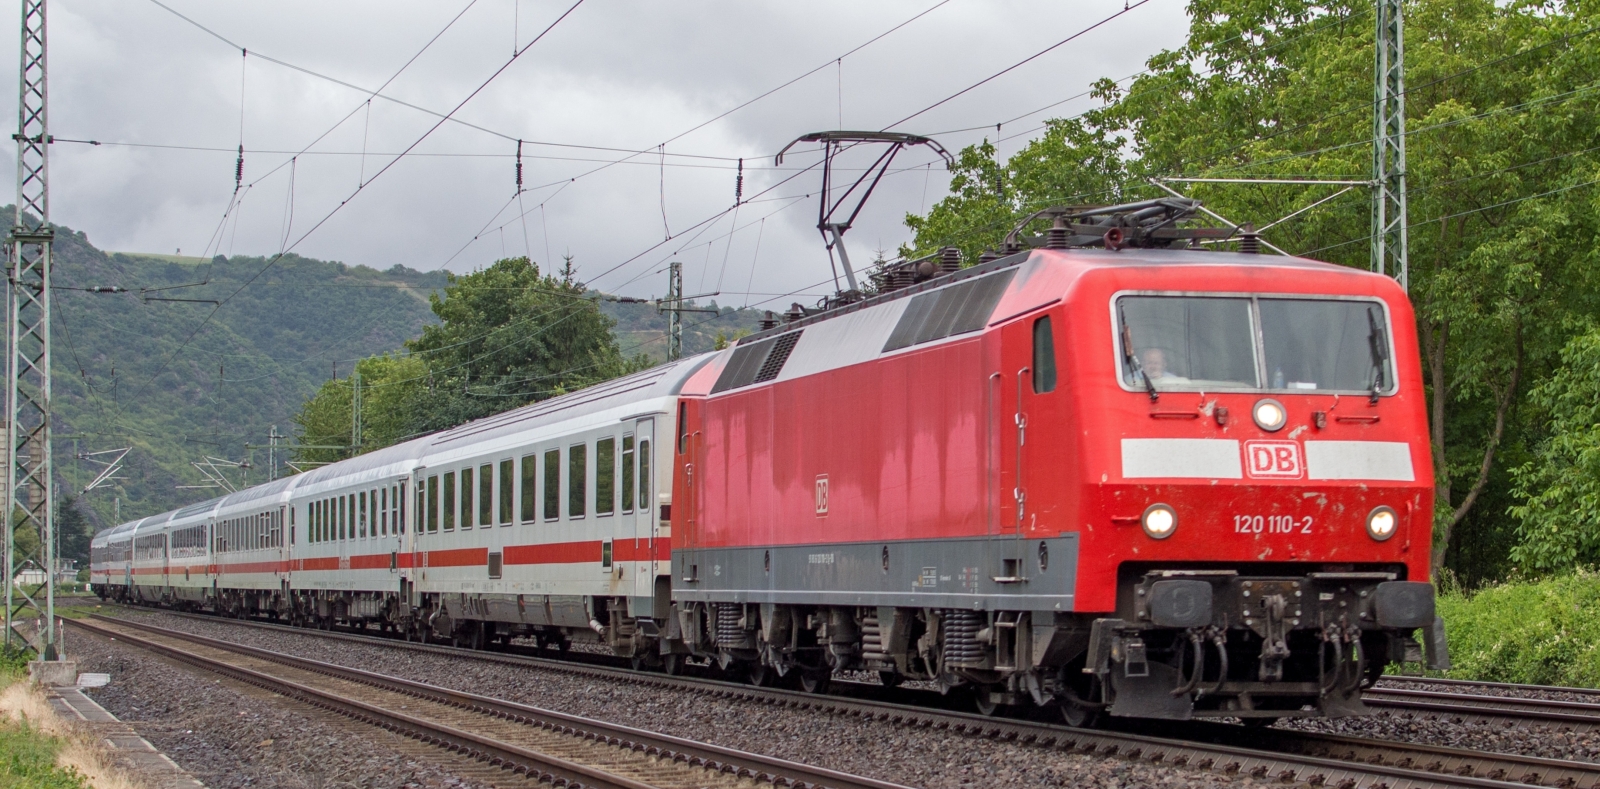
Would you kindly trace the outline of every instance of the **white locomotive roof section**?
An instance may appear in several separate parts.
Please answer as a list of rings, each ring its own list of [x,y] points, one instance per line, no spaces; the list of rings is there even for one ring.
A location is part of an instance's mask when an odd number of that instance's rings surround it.
[[[609,421],[639,412],[648,404],[657,405],[680,392],[685,381],[716,354],[708,353],[660,365],[638,373],[598,384],[575,392],[474,421],[434,436],[428,454],[431,460],[436,456],[451,457],[465,453],[489,449],[505,438],[518,437],[553,426],[575,426],[587,421]]]
[[[898,299],[799,329],[802,333],[797,344],[775,380],[784,381],[873,360],[880,356],[884,345],[909,304],[910,299]]]
[[[389,480],[403,476],[408,476],[426,450],[433,437],[425,436],[315,469],[299,476],[293,490],[295,497],[320,495],[354,486]]]

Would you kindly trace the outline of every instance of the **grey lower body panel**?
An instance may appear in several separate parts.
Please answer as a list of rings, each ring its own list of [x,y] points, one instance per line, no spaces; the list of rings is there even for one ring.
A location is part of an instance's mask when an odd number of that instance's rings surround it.
[[[986,610],[1073,611],[1078,547],[1076,533],[1053,538],[1025,540],[1007,537],[735,548],[678,549],[673,553],[673,595],[677,601],[853,606],[929,607]]]
[[[454,619],[471,619],[540,626],[588,628],[591,617],[583,597],[568,595],[538,595],[442,593],[439,598],[447,613]]]

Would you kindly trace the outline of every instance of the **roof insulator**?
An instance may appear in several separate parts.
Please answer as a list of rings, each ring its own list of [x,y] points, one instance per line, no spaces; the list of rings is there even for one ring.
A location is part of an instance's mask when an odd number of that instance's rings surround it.
[[[1246,223],[1240,227],[1240,236],[1239,251],[1243,253],[1252,254],[1259,254],[1261,245],[1259,235],[1256,231],[1253,223]]]
[[[953,247],[945,247],[940,250],[940,269],[941,273],[951,273],[957,271],[961,268],[962,258],[962,254],[959,248]]]
[[[1066,249],[1069,230],[1064,216],[1057,216],[1054,220],[1052,226],[1048,232],[1046,248],[1051,249]]]

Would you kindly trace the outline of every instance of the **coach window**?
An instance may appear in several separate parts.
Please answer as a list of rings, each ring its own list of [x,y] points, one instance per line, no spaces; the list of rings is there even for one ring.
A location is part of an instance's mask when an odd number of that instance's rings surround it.
[[[639,488],[638,505],[640,510],[648,514],[651,507],[650,493],[651,489],[651,456],[650,452],[651,442],[649,438],[640,438],[639,443]]]
[[[438,475],[429,476],[428,483],[426,514],[428,525],[427,532],[437,532],[439,528],[439,479]]]
[[[364,490],[357,494],[357,514],[358,534],[360,538],[365,538],[368,536],[367,499],[367,494]]]
[[[379,532],[380,536],[388,536],[389,532],[390,518],[390,503],[388,495],[389,489],[386,487],[378,490],[379,504]]]
[[[1056,384],[1056,360],[1050,316],[1042,316],[1033,323],[1033,392],[1042,394],[1054,391]]]
[[[629,514],[633,509],[635,470],[635,462],[634,435],[624,435],[622,439],[621,478],[621,495],[622,511]]]
[[[499,494],[498,499],[499,525],[508,526],[513,522],[513,506],[515,499],[515,485],[514,460],[506,459],[499,462]],[[529,507],[525,509],[531,514],[533,508]]]
[[[538,487],[537,464],[537,455],[532,454],[523,456],[520,460],[520,521],[524,523],[530,523],[536,520],[537,516],[536,506],[536,495]]]
[[[396,525],[397,533],[402,534],[405,532],[405,521],[406,517],[405,502],[405,483],[401,482],[393,486],[394,495],[393,499],[396,503]]]
[[[583,518],[586,514],[587,484],[587,444],[577,444],[568,448],[568,518]]]
[[[349,529],[349,508],[347,505],[347,496],[342,495],[335,498],[335,506],[337,517],[337,541],[343,541],[348,539]]]
[[[688,429],[686,417],[686,402],[680,402],[678,411],[677,422],[678,431],[677,444],[677,454],[684,454],[687,447]]]
[[[367,499],[367,514],[369,526],[368,534],[372,537],[378,536],[379,532],[378,497],[378,493],[376,489],[368,490]]]
[[[490,526],[494,524],[493,516],[494,512],[494,473],[495,467],[491,464],[484,464],[479,467],[478,516],[479,526]]]
[[[460,499],[459,503],[460,525],[463,530],[473,528],[474,522],[473,496],[474,492],[474,469],[470,465],[460,470]]]
[[[456,473],[452,471],[444,473],[442,483],[442,515],[444,531],[453,531],[455,527],[455,514],[457,490],[456,483]]]
[[[553,521],[559,518],[560,492],[561,479],[560,468],[560,449],[552,449],[544,452],[543,467],[544,465],[543,514],[546,521]]]
[[[596,441],[596,478],[595,511],[598,516],[610,516],[615,510],[615,468],[616,464],[615,449],[615,439],[609,437]]]

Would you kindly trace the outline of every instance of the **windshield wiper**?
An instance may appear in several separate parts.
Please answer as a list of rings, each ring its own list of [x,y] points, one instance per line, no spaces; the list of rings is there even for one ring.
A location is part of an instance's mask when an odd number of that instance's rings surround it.
[[[1373,374],[1373,382],[1368,405],[1377,406],[1380,393],[1385,384],[1385,373],[1389,357],[1387,339],[1373,307],[1368,307],[1367,312],[1369,327],[1369,350],[1371,355]]]
[[[1130,371],[1136,373],[1144,382],[1146,391],[1152,403],[1157,402],[1159,398],[1159,394],[1151,378],[1144,373],[1141,363],[1133,350],[1131,330],[1126,320],[1125,313],[1119,304],[1118,315],[1121,326],[1121,336],[1124,361]]]

